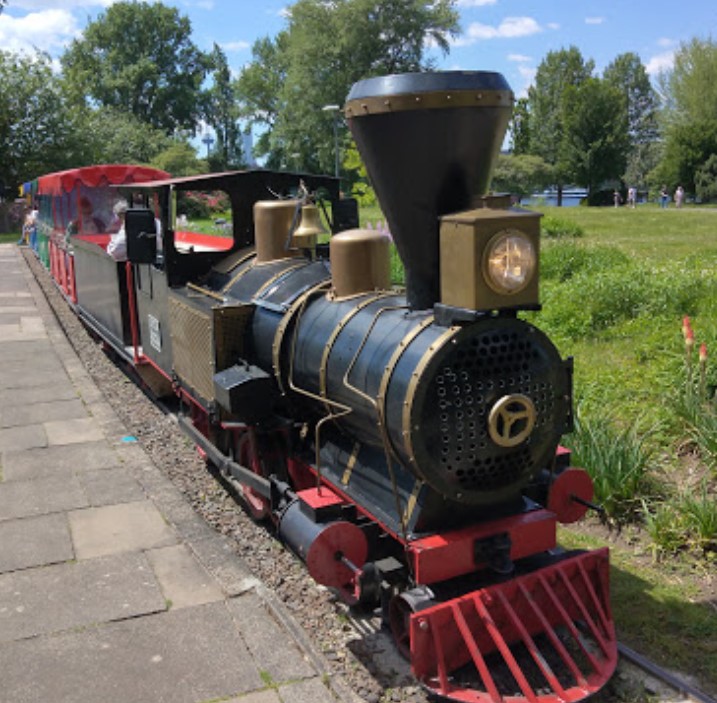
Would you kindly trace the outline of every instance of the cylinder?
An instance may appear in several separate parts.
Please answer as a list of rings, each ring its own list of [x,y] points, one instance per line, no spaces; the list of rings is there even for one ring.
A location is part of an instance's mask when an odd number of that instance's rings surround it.
[[[343,520],[339,520],[323,523],[314,521],[302,508],[302,501],[296,500],[287,507],[283,513],[279,525],[279,533],[281,537],[295,553],[304,560],[313,579],[326,586],[344,590],[354,577],[354,572],[340,560],[342,555],[358,568],[365,563],[368,552],[368,545],[364,533],[357,525]]]
[[[372,230],[354,229],[335,235],[330,241],[330,252],[332,271],[332,286],[335,298],[344,298],[379,290],[387,290],[390,286],[390,241],[388,237]]]
[[[259,201],[254,204],[254,216],[256,255],[256,263],[260,264],[291,257],[296,253],[287,247],[289,233],[295,217],[298,201],[294,200],[278,200],[274,201]]]

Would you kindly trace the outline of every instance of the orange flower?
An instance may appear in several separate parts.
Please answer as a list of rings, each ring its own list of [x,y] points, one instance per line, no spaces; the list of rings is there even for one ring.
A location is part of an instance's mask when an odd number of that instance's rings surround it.
[[[691,333],[691,324],[689,316],[684,316],[682,324],[682,330],[685,340],[687,340],[689,331]]]
[[[700,344],[699,353],[699,360],[701,364],[705,364],[707,360],[708,353],[707,352],[707,347],[705,343]]]

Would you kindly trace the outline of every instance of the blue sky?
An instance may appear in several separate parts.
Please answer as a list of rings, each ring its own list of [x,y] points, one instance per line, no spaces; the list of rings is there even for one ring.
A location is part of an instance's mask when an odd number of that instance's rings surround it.
[[[639,55],[652,76],[670,67],[675,50],[690,38],[717,36],[717,0],[629,0],[620,2],[606,0],[457,0],[461,21],[461,34],[453,40],[450,55],[435,54],[440,69],[493,70],[503,73],[518,96],[525,95],[538,65],[547,52],[575,44],[586,58],[593,58],[598,72],[620,53],[632,51]],[[210,49],[214,41],[224,47],[233,70],[238,72],[251,56],[251,45],[257,38],[274,35],[285,26],[286,0],[165,0],[165,4],[174,5],[192,21],[194,42],[202,49]],[[0,49],[32,51],[39,46],[56,58],[73,38],[79,36],[87,23],[110,5],[113,0],[10,0],[0,19]]]

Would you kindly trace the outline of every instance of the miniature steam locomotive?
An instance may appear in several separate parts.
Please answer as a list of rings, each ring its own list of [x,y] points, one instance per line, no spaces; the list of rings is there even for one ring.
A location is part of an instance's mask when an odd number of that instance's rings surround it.
[[[510,207],[509,198],[487,195],[490,173],[510,117],[514,95],[501,75],[485,71],[393,75],[361,81],[352,88],[344,111],[385,214],[406,274],[405,293],[390,287],[388,237],[360,227],[349,202],[340,199],[336,179],[258,170],[133,184],[144,206],[131,208],[125,217],[129,262],[117,264],[107,256],[97,236],[50,240],[54,272],[80,315],[159,392],[180,394],[189,409],[181,424],[213,464],[238,487],[253,517],[273,520],[280,536],[305,562],[315,581],[337,590],[347,602],[380,609],[419,681],[432,692],[455,701],[577,701],[599,690],[613,672],[618,654],[610,608],[607,550],[567,554],[556,547],[556,524],[582,518],[593,492],[587,473],[569,466],[570,454],[559,443],[572,424],[572,368],[540,330],[517,317],[520,310],[538,309],[539,215]],[[232,203],[231,238],[218,247],[180,229],[176,202],[182,194],[202,188],[225,192]],[[327,246],[318,242],[319,211],[307,194],[322,191],[331,205],[333,234]],[[272,197],[293,190],[295,198]]]

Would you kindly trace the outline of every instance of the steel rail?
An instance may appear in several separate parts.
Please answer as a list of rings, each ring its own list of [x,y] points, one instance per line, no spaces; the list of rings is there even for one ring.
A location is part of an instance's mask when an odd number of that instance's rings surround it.
[[[710,696],[684,681],[680,678],[661,667],[629,647],[619,642],[617,645],[620,656],[644,671],[648,673],[677,691],[683,696],[699,703],[717,703],[717,699]]]

